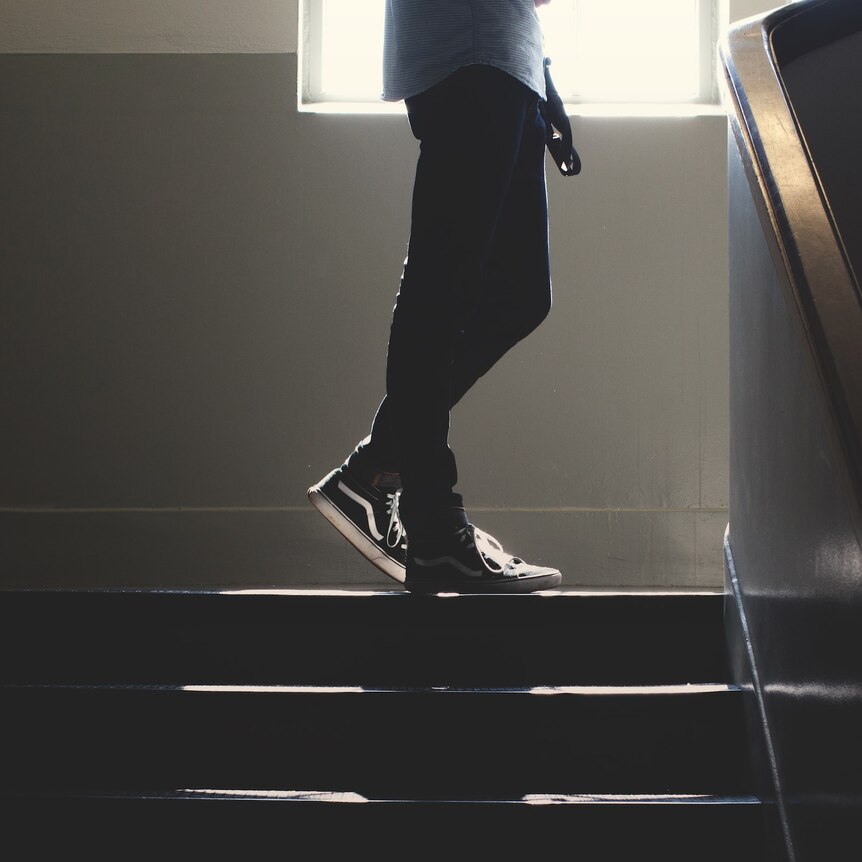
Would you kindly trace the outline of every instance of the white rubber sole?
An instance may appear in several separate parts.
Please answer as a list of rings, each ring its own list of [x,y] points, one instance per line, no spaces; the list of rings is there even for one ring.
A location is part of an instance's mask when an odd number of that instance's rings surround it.
[[[452,593],[463,594],[473,594],[528,593],[549,590],[560,586],[562,577],[559,571],[527,578],[504,580],[493,582],[478,580],[472,582],[466,577],[455,582],[434,582],[431,577],[411,580],[404,585],[411,593],[424,594]]]
[[[403,584],[405,580],[406,572],[405,567],[389,557],[370,539],[328,498],[322,493],[317,486],[312,486],[307,493],[309,500],[315,507],[356,550],[377,568],[396,581]]]

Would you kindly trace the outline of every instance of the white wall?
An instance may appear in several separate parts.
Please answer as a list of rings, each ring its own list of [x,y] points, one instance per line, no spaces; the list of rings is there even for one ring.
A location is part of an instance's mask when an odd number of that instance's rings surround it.
[[[297,45],[297,0],[3,0],[0,16],[0,53],[268,53],[295,52]]]

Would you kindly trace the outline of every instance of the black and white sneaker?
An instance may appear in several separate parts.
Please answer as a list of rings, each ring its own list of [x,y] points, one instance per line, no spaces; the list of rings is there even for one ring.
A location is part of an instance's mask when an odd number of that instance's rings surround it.
[[[400,583],[405,581],[406,551],[406,535],[399,513],[400,486],[396,480],[397,474],[379,474],[368,479],[346,462],[307,490],[307,494],[310,501],[343,536],[364,556],[381,571]]]
[[[506,552],[494,537],[478,529],[470,522],[446,538],[445,542],[408,543],[407,552],[405,587],[409,592],[425,594],[445,592],[462,593],[523,593],[551,589],[560,585],[562,579],[559,570],[530,564]]]

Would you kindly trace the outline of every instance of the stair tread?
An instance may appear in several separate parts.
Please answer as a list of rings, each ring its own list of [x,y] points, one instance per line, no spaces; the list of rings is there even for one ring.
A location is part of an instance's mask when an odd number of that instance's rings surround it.
[[[17,743],[6,759],[0,793],[6,798],[66,797],[84,806],[146,799],[184,805],[209,794],[207,802],[292,801],[332,809],[370,809],[331,802],[379,802],[378,811],[400,801],[422,829],[434,823],[430,805],[443,805],[457,821],[465,804],[491,808],[505,804],[525,818],[544,817],[541,810],[654,811],[682,810],[754,808],[744,734],[743,692],[728,681],[723,632],[724,597],[717,592],[561,591],[513,596],[412,596],[405,592],[306,590],[204,591],[7,591],[0,605],[0,648],[15,658],[2,669],[6,732]],[[330,787],[327,799],[292,788]],[[178,796],[175,788],[199,788]]]
[[[555,591],[523,595],[451,596],[415,596],[400,592],[315,591],[6,591],[0,604],[0,648],[17,659],[0,669],[0,680],[10,682],[160,682],[181,678],[187,681],[234,683],[309,683],[399,685],[474,685],[646,684],[729,679],[723,637],[723,595],[715,593],[671,593]]]
[[[15,833],[35,815],[52,824],[50,829],[23,828],[28,848],[51,846],[65,851],[71,838],[86,842],[87,850],[125,846],[133,835],[136,851],[144,847],[157,858],[165,858],[165,852],[216,853],[221,858],[230,850],[240,858],[263,858],[275,849],[309,858],[345,858],[372,853],[375,859],[488,857],[541,859],[573,854],[579,858],[611,860],[654,858],[669,862],[763,862],[762,805],[753,797],[654,795],[624,801],[613,795],[558,797],[536,794],[520,799],[376,799],[357,794],[311,795],[310,799],[286,794],[224,792],[74,797],[67,796],[2,799],[3,811],[11,815],[7,833]]]
[[[723,684],[701,686],[446,690],[424,689],[345,689],[321,687],[6,686],[6,733],[18,742],[5,763],[5,786],[54,784],[62,779],[88,787],[144,783],[150,786],[265,786],[273,790],[314,784],[386,795],[478,797],[505,790],[507,796],[547,790],[560,791],[741,793],[750,787],[745,751],[742,691]],[[62,733],[57,733],[55,716],[63,715]]]
[[[23,683],[0,684],[0,691],[52,691],[179,692],[221,694],[345,695],[356,694],[372,695],[387,694],[440,696],[445,695],[501,695],[518,697],[529,696],[573,695],[585,697],[616,697],[703,695],[709,694],[716,695],[738,693],[743,690],[738,686],[724,682],[646,685],[585,685],[510,687],[408,686],[397,687],[316,685],[197,684],[163,684]]]
[[[608,793],[550,794],[532,793],[519,798],[495,798],[461,799],[453,798],[419,799],[404,797],[369,797],[353,791],[324,791],[269,789],[196,788],[154,790],[150,788],[128,789],[121,791],[91,790],[93,791],[43,788],[38,790],[0,791],[0,799],[14,797],[20,798],[117,799],[195,801],[220,801],[263,800],[287,803],[325,805],[368,804],[391,806],[429,807],[492,806],[522,807],[528,805],[568,806],[611,805],[631,807],[638,806],[738,806],[761,805],[762,801],[752,794],[666,793]]]
[[[415,596],[406,592],[372,592],[324,590],[222,591],[86,590],[3,590],[0,606],[0,620],[14,626],[26,622],[59,624],[83,617],[97,626],[116,627],[128,621],[143,621],[148,617],[210,625],[234,624],[355,626],[386,625],[494,627],[514,625],[527,628],[550,623],[578,623],[626,626],[633,623],[654,628],[671,621],[690,627],[722,624],[724,594],[712,592],[672,593],[553,591],[525,594],[450,595]]]

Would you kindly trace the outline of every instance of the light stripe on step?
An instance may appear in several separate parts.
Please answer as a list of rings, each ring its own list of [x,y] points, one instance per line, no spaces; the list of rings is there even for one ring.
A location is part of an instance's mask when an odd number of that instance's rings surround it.
[[[722,683],[704,683],[700,684],[677,684],[646,686],[540,686],[528,688],[468,688],[444,686],[423,688],[376,688],[324,686],[208,685],[186,685],[181,688],[186,691],[222,693],[293,693],[324,694],[363,693],[425,692],[447,694],[469,694],[474,695],[491,694],[558,695],[608,696],[619,695],[669,695],[723,693],[740,691],[739,687]]]

